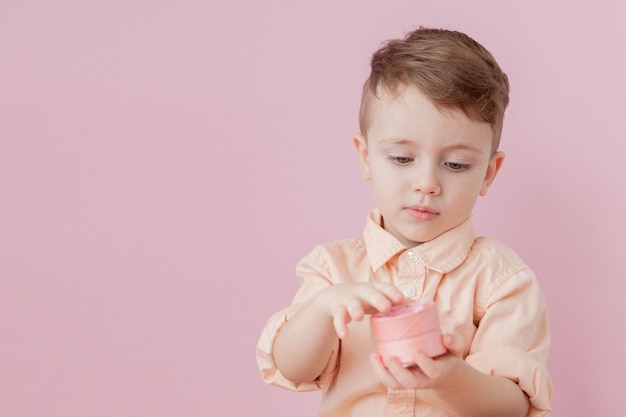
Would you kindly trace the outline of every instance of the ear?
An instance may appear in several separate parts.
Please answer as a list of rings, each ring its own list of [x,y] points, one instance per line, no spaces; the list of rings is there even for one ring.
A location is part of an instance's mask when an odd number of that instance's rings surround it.
[[[371,177],[370,174],[369,153],[366,138],[361,134],[356,134],[353,138],[353,142],[356,150],[363,177],[365,181],[369,181]]]
[[[480,191],[480,196],[485,196],[487,193],[488,188],[489,188],[495,179],[504,161],[505,155],[502,151],[497,151],[491,156],[482,185]]]

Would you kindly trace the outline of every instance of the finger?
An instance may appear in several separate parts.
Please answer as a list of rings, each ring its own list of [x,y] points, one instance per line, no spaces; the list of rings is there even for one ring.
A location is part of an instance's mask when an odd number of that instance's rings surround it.
[[[421,351],[416,351],[413,355],[416,365],[425,376],[430,379],[434,379],[440,376],[441,372],[441,368],[437,362],[425,353]]]
[[[463,347],[461,343],[460,344],[460,339],[454,335],[450,334],[444,334],[442,338],[444,346],[447,350],[453,354],[458,357],[462,357]]]
[[[400,292],[400,298],[395,298],[391,297],[386,293],[379,290],[375,285],[374,287],[370,287],[365,291],[361,295],[363,300],[368,307],[368,313],[377,312],[387,312],[391,309],[393,305],[403,300],[403,296]],[[391,286],[389,287],[396,288]]]
[[[377,291],[372,291],[371,293],[364,295],[364,301],[367,307],[367,312],[371,314],[377,312],[387,312],[391,309],[393,305],[391,301],[383,294]]]
[[[390,376],[404,389],[418,389],[427,387],[429,383],[429,379],[428,378],[417,365],[407,366],[403,365],[397,358],[386,358],[384,362]]]
[[[362,301],[358,299],[349,303],[346,307],[347,313],[352,320],[357,321],[361,321],[365,314]]]
[[[333,315],[333,324],[335,331],[340,339],[345,339],[348,335],[348,329],[347,324],[349,321],[349,317],[345,309],[343,307],[336,311]]]
[[[380,356],[376,354],[371,354],[370,359],[374,372],[377,376],[381,383],[390,388],[395,389],[400,389],[404,388],[392,375],[387,368],[383,362]]]
[[[404,300],[404,294],[395,286],[391,284],[385,283],[375,283],[374,286],[377,290],[384,294],[386,298],[387,298],[394,304],[402,303]]]

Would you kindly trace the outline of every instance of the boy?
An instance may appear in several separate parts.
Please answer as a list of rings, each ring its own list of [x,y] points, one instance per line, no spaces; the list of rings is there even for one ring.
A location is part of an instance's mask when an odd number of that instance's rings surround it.
[[[270,318],[259,341],[256,356],[265,381],[294,390],[324,390],[317,416],[381,417],[386,416],[546,416],[550,408],[551,381],[545,367],[550,341],[544,298],[532,271],[510,249],[492,239],[474,236],[470,214],[479,195],[484,196],[502,166],[504,154],[498,150],[509,89],[507,77],[487,50],[466,35],[454,31],[420,28],[402,39],[390,41],[373,55],[370,76],[364,85],[360,115],[360,132],[353,139],[364,178],[371,183],[376,208],[368,217],[363,238],[319,245],[297,265],[301,286],[291,305]],[[414,353],[415,366],[404,367],[397,358],[377,356],[366,314],[390,311],[391,306],[420,298],[436,301],[447,353],[434,359],[418,351]]]

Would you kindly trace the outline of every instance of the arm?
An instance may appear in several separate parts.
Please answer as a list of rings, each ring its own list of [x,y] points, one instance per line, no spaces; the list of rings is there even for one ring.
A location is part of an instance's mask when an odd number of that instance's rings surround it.
[[[479,416],[484,417],[491,416],[522,417],[526,416],[529,406],[528,398],[516,383],[504,377],[489,375],[475,369],[463,361],[459,360],[462,369],[456,382],[458,389],[452,383],[449,388],[441,391],[441,396],[445,395],[449,406],[455,414],[465,416]]]
[[[457,373],[457,378],[446,387],[440,390],[434,390],[439,397],[445,397],[447,404],[454,414],[465,417],[475,416],[486,417],[496,416],[509,417],[526,417],[529,407],[529,400],[516,383],[504,377],[485,374],[472,367],[462,360],[458,359],[460,369]]]
[[[478,310],[480,322],[471,344],[469,356],[464,356],[460,338],[446,335],[443,342],[451,352],[434,360],[419,354],[416,358],[419,368],[402,369],[394,359],[372,357],[374,368],[382,382],[388,386],[425,389],[420,395],[433,395],[439,406],[459,415],[516,416],[540,417],[549,413],[552,385],[545,364],[550,343],[550,339],[544,299],[535,277],[530,270],[524,268],[511,275],[498,280],[498,285],[492,287]]]
[[[386,312],[395,304],[402,302],[404,296],[397,288],[389,284],[379,283],[345,283],[331,286],[323,290],[317,295],[284,325],[276,339],[274,349],[274,359],[279,370],[288,379],[296,383],[308,382],[318,377],[323,370],[337,345],[338,339],[348,337],[348,323],[353,320],[358,321],[362,320],[364,315],[376,311]]]
[[[286,378],[296,383],[302,383],[311,381],[321,374],[337,344],[337,335],[332,328],[332,320],[324,314],[317,298],[309,303],[283,326],[276,339],[274,349],[274,358],[277,367]]]
[[[450,352],[434,360],[423,353],[417,351],[414,356],[417,366],[404,368],[396,358],[388,358],[384,361],[379,357],[373,354],[372,361],[375,371],[384,384],[394,389],[429,389],[445,409],[456,415],[466,417],[522,417],[526,416],[529,406],[528,398],[516,383],[506,378],[487,374],[477,370],[452,353],[459,348],[454,346],[452,335],[445,335],[444,343]]]

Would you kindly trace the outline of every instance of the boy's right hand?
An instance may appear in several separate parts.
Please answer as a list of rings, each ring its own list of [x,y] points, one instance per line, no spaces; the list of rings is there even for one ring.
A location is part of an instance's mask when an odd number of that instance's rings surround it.
[[[327,315],[332,318],[334,328],[339,338],[343,339],[348,336],[348,329],[347,324],[352,321],[361,321],[366,314],[370,314],[378,312],[387,312],[391,309],[393,305],[402,303],[405,297],[400,290],[392,284],[384,283],[343,283],[334,285],[319,293],[316,301],[319,302]]]

